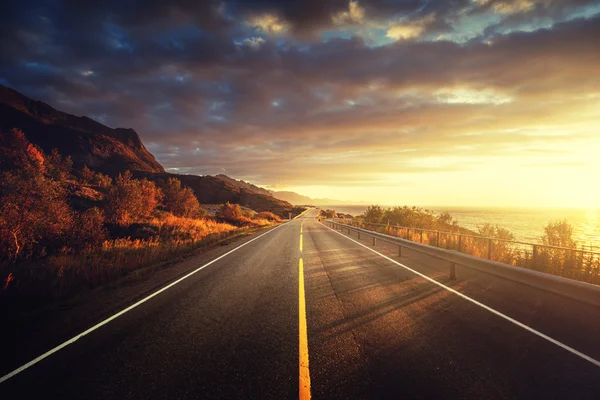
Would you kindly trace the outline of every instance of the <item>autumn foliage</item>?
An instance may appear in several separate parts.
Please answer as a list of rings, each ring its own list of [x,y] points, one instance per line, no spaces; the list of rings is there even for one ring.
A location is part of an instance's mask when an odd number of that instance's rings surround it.
[[[203,215],[202,210],[196,197],[191,189],[187,187],[182,187],[181,181],[175,178],[170,178],[160,186],[164,195],[163,204],[166,210],[171,212],[175,216],[190,218],[191,217],[199,217]]]
[[[207,218],[193,191],[174,177],[157,184],[146,179],[135,179],[129,170],[113,178],[93,170],[86,165],[75,166],[70,157],[64,157],[56,149],[47,154],[40,148],[30,143],[22,131],[14,129],[8,132],[0,132],[0,294],[18,288],[22,290],[28,287],[60,295],[79,290],[82,284],[92,287],[98,284],[119,278],[130,271],[169,259],[183,252],[191,251],[202,244],[218,240],[241,229],[267,225],[280,219],[269,212],[258,213],[227,202],[214,218]]]
[[[132,173],[128,171],[116,178],[114,185],[110,187],[109,191],[106,197],[106,204],[105,209],[108,220],[119,225],[125,225],[142,220],[151,216],[161,202],[163,195],[159,188],[153,183],[145,179],[140,180],[132,179]]]

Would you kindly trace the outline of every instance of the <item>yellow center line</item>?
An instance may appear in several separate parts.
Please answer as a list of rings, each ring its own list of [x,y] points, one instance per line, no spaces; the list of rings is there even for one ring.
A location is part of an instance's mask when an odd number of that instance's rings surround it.
[[[302,226],[304,224],[301,224],[300,231],[300,236],[299,249],[301,253],[303,250],[303,243]]]
[[[307,326],[305,297],[304,282],[304,275],[303,260],[301,257],[299,260],[299,400],[308,400],[311,398],[310,387],[309,360],[308,351]]]

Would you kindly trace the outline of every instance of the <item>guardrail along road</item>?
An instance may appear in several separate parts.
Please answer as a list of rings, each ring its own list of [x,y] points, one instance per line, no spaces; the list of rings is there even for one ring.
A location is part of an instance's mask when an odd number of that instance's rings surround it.
[[[457,280],[449,280],[447,262],[405,248],[399,257],[397,246],[345,231],[339,232],[314,219],[317,210],[311,210],[298,218],[268,231],[233,242],[192,259],[190,268],[165,284],[146,289],[122,307],[95,316],[63,318],[60,324],[40,321],[31,332],[17,325],[3,326],[4,332],[21,332],[3,345],[0,391],[3,399],[55,398],[66,399],[396,399],[599,399],[600,387],[600,307],[474,269],[457,267]]]

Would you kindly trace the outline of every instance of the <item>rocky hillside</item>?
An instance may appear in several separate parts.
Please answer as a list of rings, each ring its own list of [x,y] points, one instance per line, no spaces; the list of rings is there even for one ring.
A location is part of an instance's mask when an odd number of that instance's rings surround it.
[[[113,175],[126,170],[136,170],[150,172],[164,172],[163,168],[145,147],[137,133],[132,129],[117,128],[113,129],[106,126],[85,116],[79,117],[59,111],[40,101],[33,100],[7,87],[0,85],[0,130],[9,130],[13,128],[18,128],[25,132],[27,139],[49,153],[54,147],[64,156],[71,156],[76,168],[80,168],[85,164],[94,170]]]
[[[272,192],[266,189],[261,188],[253,184],[246,182],[242,180],[237,180],[228,176],[223,174],[218,174],[220,175],[215,175],[215,177],[235,187],[248,190],[262,195],[271,196]]]
[[[203,204],[219,204],[227,202],[239,204],[257,211],[270,211],[286,218],[289,212],[296,214],[303,211],[294,207],[288,202],[273,197],[269,191],[243,181],[239,181],[224,175],[212,176],[180,175],[167,173],[162,166],[145,147],[135,130],[119,128],[113,129],[87,117],[77,117],[57,110],[42,102],[33,100],[9,88],[0,85],[0,134],[14,128],[21,129],[29,141],[39,146],[48,154],[56,147],[63,157],[71,156],[76,171],[86,165],[93,170],[114,176],[129,170],[137,177],[143,177],[156,182],[175,177],[181,180],[184,185],[193,189],[199,202]]]

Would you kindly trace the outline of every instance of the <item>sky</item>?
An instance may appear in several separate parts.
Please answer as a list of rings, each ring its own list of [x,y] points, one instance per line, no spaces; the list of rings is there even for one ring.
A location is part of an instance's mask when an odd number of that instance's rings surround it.
[[[109,126],[133,128],[167,171],[200,175],[222,173],[275,190],[291,190],[313,197],[326,197],[352,202],[438,206],[600,207],[600,3],[586,0],[288,0],[206,1],[110,0],[101,2],[40,0],[22,0],[0,5],[0,83],[66,112],[91,117]]]

